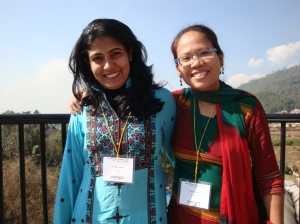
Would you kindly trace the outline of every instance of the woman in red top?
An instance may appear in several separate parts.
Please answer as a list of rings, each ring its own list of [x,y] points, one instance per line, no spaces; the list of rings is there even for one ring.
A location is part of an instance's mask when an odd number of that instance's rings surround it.
[[[189,88],[173,92],[177,107],[177,119],[173,134],[172,149],[175,156],[175,165],[172,195],[168,209],[168,222],[174,224],[184,223],[195,224],[231,223],[244,224],[259,223],[262,219],[269,220],[273,223],[283,223],[283,205],[284,195],[283,178],[277,164],[270,136],[267,119],[261,104],[256,97],[244,91],[234,89],[218,79],[224,68],[224,55],[218,43],[217,37],[213,31],[204,25],[195,25],[183,29],[176,37],[171,46],[177,70],[182,78]],[[262,217],[265,209],[267,216]],[[260,198],[262,207],[259,207]]]

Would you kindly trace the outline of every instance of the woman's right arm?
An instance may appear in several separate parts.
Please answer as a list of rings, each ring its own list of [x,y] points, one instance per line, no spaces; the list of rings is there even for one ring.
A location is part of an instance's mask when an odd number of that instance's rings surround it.
[[[78,115],[76,116],[71,116],[68,128],[68,133],[65,147],[61,169],[59,179],[57,191],[54,212],[54,224],[71,223],[71,219],[79,188],[82,180],[84,164],[83,147],[84,142],[84,138],[82,130],[82,119],[83,115]]]

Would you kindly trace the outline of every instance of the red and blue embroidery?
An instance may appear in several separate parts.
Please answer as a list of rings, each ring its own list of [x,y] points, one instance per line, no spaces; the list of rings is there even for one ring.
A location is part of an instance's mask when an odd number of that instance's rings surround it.
[[[144,169],[148,169],[148,208],[149,223],[155,223],[156,218],[155,201],[154,167],[156,138],[156,133],[155,116],[152,116],[143,121],[138,121],[138,119],[134,117],[130,117],[125,133],[122,140],[121,146],[120,155],[127,155],[135,158],[135,170]],[[88,223],[92,223],[95,178],[101,176],[103,172],[102,161],[103,156],[114,156],[115,152],[114,145],[110,137],[108,129],[103,115],[99,109],[94,116],[90,107],[88,107],[86,115],[87,121],[87,145],[89,152],[89,156],[91,164],[91,177],[88,195],[86,221]],[[105,99],[102,98],[100,101],[105,112],[108,123],[115,142],[118,142],[121,134],[121,131],[125,124],[125,121],[119,119],[115,113],[111,108]],[[115,185],[111,185],[117,188],[121,186]],[[131,215],[127,213],[125,217],[130,216]],[[122,196],[119,191],[118,196]]]

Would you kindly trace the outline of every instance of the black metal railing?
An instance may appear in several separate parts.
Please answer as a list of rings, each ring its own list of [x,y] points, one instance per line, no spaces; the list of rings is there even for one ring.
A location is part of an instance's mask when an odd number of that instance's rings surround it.
[[[268,122],[271,123],[278,123],[282,124],[280,126],[281,129],[280,134],[280,169],[283,174],[285,169],[285,165],[286,145],[286,124],[289,123],[300,123],[300,114],[267,114]]]
[[[24,129],[24,124],[38,124],[40,127],[40,140],[41,166],[42,188],[42,194],[43,216],[44,224],[48,223],[47,189],[46,168],[46,158],[45,129],[45,125],[50,124],[61,124],[62,140],[62,149],[64,149],[66,138],[66,127],[69,121],[70,115],[66,114],[22,114],[18,115],[12,114],[14,115],[0,115],[0,171],[1,169],[0,178],[0,223],[4,223],[4,219],[5,215],[4,213],[3,186],[3,176],[2,153],[2,125],[13,124],[18,125],[19,137],[19,161],[20,183],[21,210],[22,219],[22,223],[27,223],[26,212],[26,206],[25,167],[25,162]]]
[[[40,142],[42,185],[42,193],[43,215],[44,224],[48,223],[47,189],[46,166],[46,159],[45,150],[46,146],[45,141],[46,137],[45,136],[45,125],[50,124],[61,124],[62,132],[62,149],[64,149],[66,138],[66,128],[69,121],[70,115],[66,114],[15,114],[13,115],[0,115],[0,170],[1,168],[0,177],[0,223],[4,223],[4,219],[5,215],[4,213],[3,192],[3,174],[2,153],[3,149],[2,142],[2,125],[18,125],[19,147],[19,159],[20,181],[21,212],[22,218],[22,223],[27,223],[26,214],[26,205],[25,166],[25,162],[24,129],[24,124],[38,124],[40,127]],[[286,123],[300,123],[300,114],[268,114],[267,116],[269,123],[280,123],[281,130],[280,161],[280,169],[282,173],[284,173],[285,165],[285,157],[286,127]]]

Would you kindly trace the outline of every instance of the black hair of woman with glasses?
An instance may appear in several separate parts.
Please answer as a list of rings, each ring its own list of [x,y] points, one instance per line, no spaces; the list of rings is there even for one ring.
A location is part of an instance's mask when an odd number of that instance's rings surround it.
[[[138,40],[129,27],[119,21],[111,19],[95,19],[83,31],[74,47],[69,60],[69,67],[73,74],[73,93],[78,99],[77,92],[85,88],[87,93],[81,100],[82,112],[71,117],[68,128],[68,134],[62,164],[55,203],[54,224],[71,223],[122,223],[126,224],[149,223],[167,223],[166,202],[166,190],[162,166],[162,150],[173,163],[173,156],[170,146],[176,111],[174,99],[169,91],[153,81],[152,67],[146,65],[147,53],[142,43]]]

